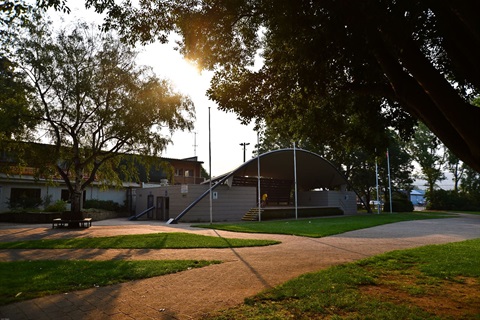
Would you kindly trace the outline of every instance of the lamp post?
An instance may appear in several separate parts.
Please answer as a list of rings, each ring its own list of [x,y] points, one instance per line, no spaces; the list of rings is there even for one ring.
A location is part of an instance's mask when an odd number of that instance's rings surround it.
[[[239,144],[241,145],[239,146],[243,146],[243,162],[247,161],[246,160],[246,146],[251,144],[249,143],[244,142]]]

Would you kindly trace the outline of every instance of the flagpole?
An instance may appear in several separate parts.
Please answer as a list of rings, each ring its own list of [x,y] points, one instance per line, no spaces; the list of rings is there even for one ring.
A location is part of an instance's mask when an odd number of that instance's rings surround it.
[[[259,221],[261,221],[261,191],[260,164],[260,147],[259,132],[257,132],[257,174],[258,180],[257,178],[258,184],[258,213]]]
[[[390,209],[390,213],[394,212],[393,211],[392,206],[392,197],[391,180],[390,168],[389,151],[387,147],[387,154],[386,152],[387,160],[388,175],[389,185],[389,195]]]
[[[295,142],[293,142],[294,156],[294,176],[295,198],[295,219],[298,219],[298,208],[297,185],[297,174],[296,155],[296,146]]]
[[[209,135],[209,168],[210,180],[209,184],[210,190],[209,194],[210,220],[210,224],[212,224],[213,220],[212,199],[212,173],[211,154],[211,120],[210,111],[211,107],[208,107],[209,112],[208,115]]]
[[[376,179],[376,183],[377,201],[377,213],[380,214],[380,209],[379,192],[378,174],[378,166],[377,161],[377,157],[375,154],[375,165]]]

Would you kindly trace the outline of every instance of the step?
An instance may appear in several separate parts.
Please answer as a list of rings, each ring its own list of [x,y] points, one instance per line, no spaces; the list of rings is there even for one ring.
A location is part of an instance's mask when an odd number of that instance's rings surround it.
[[[257,208],[252,208],[243,216],[242,220],[245,221],[258,221],[259,217],[259,213],[261,213],[265,210],[261,209],[260,210]]]

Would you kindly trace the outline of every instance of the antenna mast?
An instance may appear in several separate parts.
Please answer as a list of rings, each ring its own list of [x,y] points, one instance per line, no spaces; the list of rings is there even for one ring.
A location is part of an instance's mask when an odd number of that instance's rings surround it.
[[[194,146],[193,144],[194,150],[194,156],[196,156],[196,152],[197,146],[198,146],[196,142],[196,138],[197,132],[194,132]]]

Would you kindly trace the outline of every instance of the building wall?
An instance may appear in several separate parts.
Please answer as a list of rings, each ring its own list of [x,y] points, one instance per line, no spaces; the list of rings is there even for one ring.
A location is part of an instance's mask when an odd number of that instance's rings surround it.
[[[198,184],[202,183],[205,179],[201,177],[201,173],[202,163],[197,161],[193,161],[186,159],[182,160],[174,159],[169,159],[170,164],[174,167],[175,173],[173,179],[174,179],[173,184],[177,185],[180,184]]]
[[[298,192],[298,205],[301,206],[338,207],[342,209],[345,214],[353,214],[357,213],[356,198],[356,194],[352,191],[308,191],[304,192]]]
[[[425,198],[424,194],[418,192],[418,191],[415,190],[410,193],[410,200],[414,206],[417,205],[425,205]]]
[[[5,168],[10,168],[14,173],[8,174],[0,173],[0,212],[10,211],[6,203],[11,196],[11,188],[28,188],[41,189],[41,198],[44,199],[47,195],[51,195],[52,203],[62,198],[62,189],[67,189],[64,183],[58,175],[54,178],[59,180],[58,185],[54,187],[45,185],[45,181],[36,181],[34,177],[37,171],[36,167],[16,167],[16,164],[12,161],[12,157],[0,149],[0,165]],[[174,168],[175,173],[172,184],[199,184],[205,180],[201,177],[202,169],[202,163],[196,156],[185,159],[179,159],[157,158],[168,163]],[[124,187],[119,189],[111,188],[105,190],[101,189],[96,186],[93,186],[86,189],[86,200],[95,199],[107,201],[113,201],[123,206],[127,199],[127,191]],[[152,168],[149,177],[149,183],[163,184],[163,180],[166,176],[161,168]],[[142,181],[147,181],[145,169],[139,164],[139,175],[143,176]],[[39,148],[52,147],[47,145],[32,144],[32,148]],[[132,185],[136,188],[137,182],[124,182],[124,186]],[[129,204],[129,208],[135,208],[135,196],[131,197],[133,202]],[[157,180],[151,180],[153,176]]]
[[[221,185],[213,191],[214,198],[212,201],[212,220],[217,222],[224,221],[240,221],[247,211],[256,206],[256,187],[229,187],[225,185]],[[137,189],[136,215],[143,212],[148,208],[147,203],[148,196],[152,194],[155,206],[158,197],[169,197],[169,203],[168,218],[175,218],[201,195],[208,190],[208,185],[176,185],[174,186],[168,186]],[[298,196],[299,206],[339,207],[343,210],[345,214],[357,214],[356,199],[355,193],[350,191],[310,191],[308,192],[300,192]],[[180,219],[181,222],[210,222],[210,207],[209,196],[207,195]],[[144,215],[144,219],[148,218]],[[169,219],[164,218],[165,221]]]
[[[91,199],[95,199],[107,201],[112,201],[117,203],[123,206],[126,199],[126,190],[123,188],[112,188],[104,190],[93,186],[91,186],[86,189],[86,198],[87,200]]]
[[[220,185],[213,191],[212,210],[212,221],[240,221],[247,211],[256,205],[256,187],[234,187],[230,188],[225,185]],[[169,218],[175,218],[189,205],[197,199],[201,195],[208,190],[209,185],[177,185],[152,188],[136,189],[137,200],[136,205],[136,213],[139,214],[147,209],[147,201],[148,195],[153,195],[154,199],[154,203],[157,203],[157,197],[169,197]],[[208,194],[179,221],[184,222],[206,222],[210,221],[210,202]]]
[[[62,191],[67,189],[66,185],[61,184],[57,186],[50,186],[44,183],[25,179],[21,181],[13,180],[0,181],[0,212],[7,212],[11,210],[8,207],[8,202],[11,196],[11,192],[12,188],[35,189],[40,189],[40,197],[43,201],[47,196],[51,197],[51,203],[55,203],[56,201],[60,200]],[[122,188],[118,189],[113,189],[103,190],[95,186],[91,186],[86,189],[85,200],[95,199],[107,201],[111,200],[121,205],[123,205],[126,199],[126,190]]]

